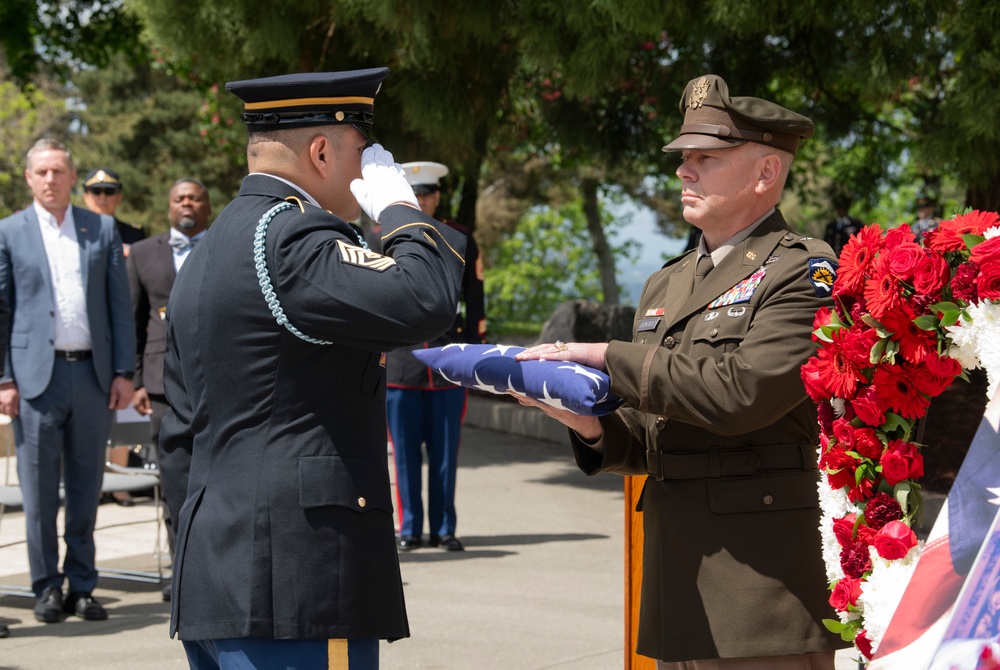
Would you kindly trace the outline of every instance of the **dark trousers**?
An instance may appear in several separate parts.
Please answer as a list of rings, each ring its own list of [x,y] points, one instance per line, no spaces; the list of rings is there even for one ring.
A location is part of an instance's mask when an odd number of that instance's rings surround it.
[[[466,409],[467,393],[464,388],[456,387],[438,390],[387,389],[387,423],[393,447],[400,518],[400,536],[418,536],[422,534],[424,512],[421,494],[422,445],[426,444],[428,468],[428,518],[430,534],[439,537],[455,534],[457,519],[455,507],[455,497],[461,424]]]
[[[19,415],[13,422],[18,474],[23,495],[28,557],[33,590],[38,597],[48,587],[62,587],[64,578],[69,580],[69,592],[91,592],[97,584],[98,574],[95,565],[94,533],[112,417],[112,412],[108,408],[108,393],[100,388],[90,359],[73,362],[56,359],[48,388],[39,396],[29,400],[22,397],[19,404]],[[61,574],[58,565],[59,553],[57,523],[61,479],[65,489],[65,520],[64,537],[66,553]]]
[[[169,408],[165,395],[149,393],[152,412],[150,416],[150,433],[153,458],[157,467],[160,468],[160,457],[158,444],[160,429],[164,415]],[[167,536],[169,549],[172,555],[175,547],[175,530],[170,515],[165,492],[161,485],[161,500],[163,519]]]

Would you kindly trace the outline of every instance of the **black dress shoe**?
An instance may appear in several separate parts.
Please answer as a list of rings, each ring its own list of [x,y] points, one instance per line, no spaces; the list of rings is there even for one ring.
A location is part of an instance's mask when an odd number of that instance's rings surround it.
[[[172,597],[172,583],[168,583],[162,590],[162,600],[165,602],[170,602]]]
[[[104,608],[92,597],[90,593],[70,593],[63,605],[63,610],[68,614],[75,615],[87,620],[97,621],[107,619],[107,614]]]
[[[432,547],[440,547],[448,551],[463,551],[464,547],[460,540],[453,535],[447,535],[442,537],[435,536],[431,536],[429,544]]]
[[[35,620],[46,623],[53,623],[62,621],[63,608],[64,604],[61,590],[57,587],[48,587],[43,591],[42,595],[36,602],[34,609]]]
[[[422,541],[420,537],[416,536],[403,536],[398,538],[397,539],[397,546],[400,551],[410,551],[422,547]]]
[[[5,638],[9,636],[10,632],[8,626],[5,624],[0,624],[0,638]]]

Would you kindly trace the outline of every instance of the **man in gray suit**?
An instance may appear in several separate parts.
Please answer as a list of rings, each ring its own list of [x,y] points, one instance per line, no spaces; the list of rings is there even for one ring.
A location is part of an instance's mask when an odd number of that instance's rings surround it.
[[[43,138],[28,151],[25,177],[35,199],[30,207],[0,221],[0,289],[11,309],[9,346],[5,348],[4,376],[0,378],[0,412],[12,417],[19,478],[23,494],[30,572],[36,600],[35,619],[48,623],[62,621],[64,613],[95,621],[107,618],[105,610],[91,595],[98,579],[93,538],[112,412],[127,407],[132,397],[135,356],[135,336],[122,246],[112,218],[70,205],[70,193],[77,176],[69,150],[59,142]],[[65,491],[65,556],[60,573],[57,527],[61,474]],[[62,585],[67,578],[70,588],[64,600]]]

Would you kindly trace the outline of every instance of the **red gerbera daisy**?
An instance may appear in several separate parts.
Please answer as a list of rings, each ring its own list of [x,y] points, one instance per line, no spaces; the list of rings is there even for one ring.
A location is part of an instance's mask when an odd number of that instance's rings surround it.
[[[842,250],[839,259],[839,265],[834,289],[836,293],[858,294],[863,289],[866,275],[879,250],[883,249],[884,243],[881,227],[876,223],[872,223],[851,237]]]
[[[817,387],[825,387],[834,397],[843,398],[851,398],[855,393],[858,382],[862,380],[859,362],[852,348],[852,339],[848,330],[842,328],[831,333],[831,342],[827,343],[818,351],[818,360],[813,370],[822,382],[817,381]]]
[[[901,303],[897,308],[887,311],[883,316],[881,320],[887,329],[893,333],[892,339],[898,341],[901,354],[905,360],[914,363],[920,363],[932,352],[936,350],[937,336],[936,332],[921,329],[915,325],[914,320],[917,316],[911,308],[905,303]]]
[[[907,419],[918,419],[926,413],[930,403],[929,398],[918,390],[911,377],[908,370],[902,365],[880,365],[875,371],[873,377],[873,385],[879,399],[894,412]]]
[[[881,321],[883,317],[888,311],[896,309],[902,304],[901,285],[897,276],[890,272],[888,258],[887,256],[879,256],[871,265],[871,277],[865,283],[864,294],[868,309],[872,316]]]
[[[983,212],[976,209],[966,214],[961,214],[949,220],[941,222],[935,229],[927,233],[925,237],[925,246],[941,252],[966,250],[967,246],[962,236],[966,234],[982,235],[989,228],[1000,225],[1000,216],[995,212]]]

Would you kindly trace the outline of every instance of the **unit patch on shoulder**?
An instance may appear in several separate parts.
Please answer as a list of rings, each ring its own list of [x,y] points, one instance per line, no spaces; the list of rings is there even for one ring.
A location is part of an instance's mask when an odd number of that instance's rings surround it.
[[[381,272],[396,264],[394,259],[363,248],[359,246],[349,244],[342,240],[338,240],[337,242],[343,263],[354,265]]]
[[[810,258],[809,263],[809,279],[813,286],[818,297],[826,297],[831,295],[834,282],[836,278],[837,266],[835,262],[825,258]]]

